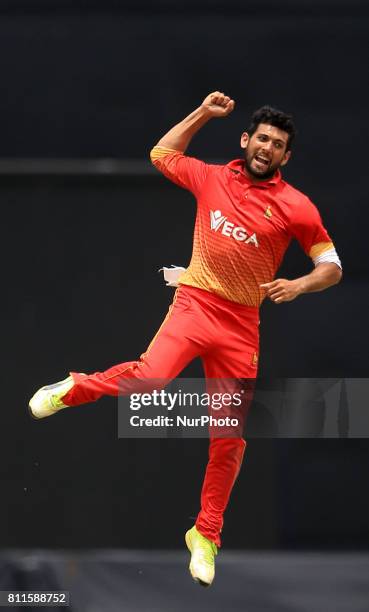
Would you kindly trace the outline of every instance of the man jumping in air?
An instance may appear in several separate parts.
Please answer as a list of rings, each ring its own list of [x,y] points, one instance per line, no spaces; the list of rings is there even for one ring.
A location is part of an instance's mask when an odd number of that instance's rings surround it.
[[[197,355],[202,358],[206,379],[254,379],[257,373],[259,308],[266,295],[277,304],[293,300],[301,294],[323,290],[339,282],[342,274],[340,261],[316,208],[309,199],[282,179],[280,168],[289,162],[295,130],[291,116],[267,106],[260,108],[253,114],[250,126],[240,137],[245,158],[232,161],[225,165],[210,165],[184,154],[194,135],[212,118],[226,117],[234,108],[234,100],[217,91],[208,95],[199,107],[163,136],[151,152],[151,159],[158,170],[178,185],[191,191],[197,199],[197,212],[191,263],[178,277],[178,288],[166,318],[146,351],[138,360],[120,364],[105,371],[87,375],[73,372],[63,381],[41,388],[32,398],[29,405],[34,418],[44,418],[64,408],[98,400],[102,395],[128,394],[133,382],[154,379],[173,380]],[[224,513],[242,462],[246,443],[242,437],[210,437],[209,457],[201,494],[201,508],[195,524],[186,534],[186,543],[191,553],[190,572],[195,580],[205,586],[212,584]],[[312,258],[315,267],[310,274],[291,280],[280,278],[273,280],[292,238],[297,239],[306,254]]]

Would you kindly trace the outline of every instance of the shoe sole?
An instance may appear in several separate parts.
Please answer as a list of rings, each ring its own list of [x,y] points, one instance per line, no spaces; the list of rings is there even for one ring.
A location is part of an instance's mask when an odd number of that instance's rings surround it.
[[[207,583],[198,578],[193,576],[191,568],[191,563],[189,567],[189,568],[192,578],[195,582],[201,586],[206,588],[210,586],[211,584],[212,583]],[[187,532],[185,535],[185,542],[187,547],[192,555],[191,538],[190,536]]]

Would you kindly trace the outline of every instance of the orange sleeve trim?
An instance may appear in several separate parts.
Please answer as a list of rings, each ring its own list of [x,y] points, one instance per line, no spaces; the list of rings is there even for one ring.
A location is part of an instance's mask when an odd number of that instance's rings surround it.
[[[151,150],[150,155],[150,157],[152,162],[156,161],[156,160],[166,156],[166,155],[176,153],[180,154],[183,152],[178,150],[164,147],[160,146],[156,146]]]
[[[309,253],[310,257],[313,259],[319,256],[323,253],[333,248],[334,248],[334,246],[332,242],[322,242],[314,245],[312,247]]]

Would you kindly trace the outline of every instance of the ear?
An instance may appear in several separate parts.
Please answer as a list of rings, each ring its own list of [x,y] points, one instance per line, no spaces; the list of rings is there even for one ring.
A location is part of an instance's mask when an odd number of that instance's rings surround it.
[[[249,142],[250,138],[247,132],[243,132],[241,136],[240,145],[242,149],[246,149]]]
[[[280,165],[283,166],[285,166],[289,160],[291,156],[291,150],[290,150],[286,152],[282,160]]]

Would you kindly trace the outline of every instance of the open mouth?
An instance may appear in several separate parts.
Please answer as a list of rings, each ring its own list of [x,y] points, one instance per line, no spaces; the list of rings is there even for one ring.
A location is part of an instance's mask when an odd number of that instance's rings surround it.
[[[265,157],[261,155],[255,155],[254,159],[258,164],[260,166],[264,169],[266,169],[269,167],[270,161],[270,160]]]

